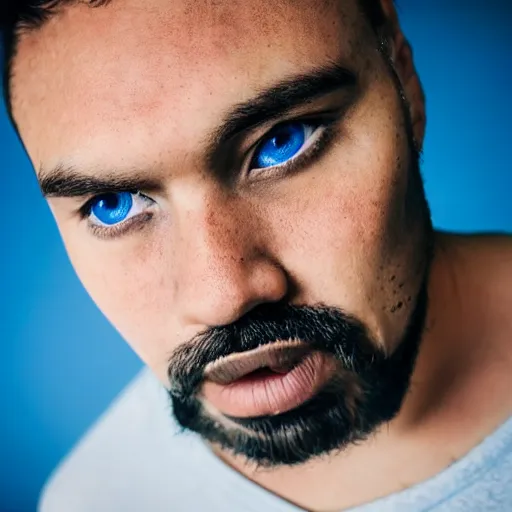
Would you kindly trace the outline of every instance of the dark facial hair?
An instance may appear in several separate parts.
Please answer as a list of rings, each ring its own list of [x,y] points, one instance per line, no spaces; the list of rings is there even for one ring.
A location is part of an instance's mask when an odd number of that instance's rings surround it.
[[[420,292],[406,333],[397,350],[388,357],[369,336],[362,323],[339,310],[322,306],[302,307],[283,304],[261,306],[229,326],[210,329],[175,351],[169,366],[170,392],[174,415],[183,427],[199,433],[203,438],[236,454],[240,454],[262,466],[297,464],[364,439],[383,423],[394,418],[399,411],[408,388],[422,333],[427,309],[427,292],[424,286]],[[331,354],[339,363],[340,371],[324,389],[308,402],[295,409],[276,416],[245,419],[232,419],[240,428],[227,427],[208,415],[197,396],[202,382],[203,371],[207,364],[235,352],[242,352],[280,340],[297,339],[310,343],[312,349]]]
[[[177,349],[170,359],[168,372],[170,384],[169,395],[172,401],[174,415],[181,426],[199,434],[206,440],[236,454],[240,454],[261,466],[296,465],[365,439],[384,423],[396,417],[408,391],[422,336],[427,313],[429,272],[433,254],[433,231],[429,208],[424,194],[419,165],[419,153],[413,137],[412,125],[404,93],[383,45],[381,51],[389,66],[402,102],[405,127],[408,136],[410,159],[409,175],[414,186],[413,194],[416,210],[424,222],[424,232],[423,277],[406,330],[395,351],[389,355],[372,338],[364,324],[356,318],[338,309],[321,305],[311,307],[282,304],[268,304],[259,306],[231,325],[208,329]],[[300,340],[310,344],[312,349],[327,353],[336,359],[339,370],[325,387],[312,399],[295,409],[275,416],[244,419],[229,418],[230,422],[221,422],[207,413],[198,397],[205,367],[220,358],[234,353],[248,351],[276,341],[289,339]]]

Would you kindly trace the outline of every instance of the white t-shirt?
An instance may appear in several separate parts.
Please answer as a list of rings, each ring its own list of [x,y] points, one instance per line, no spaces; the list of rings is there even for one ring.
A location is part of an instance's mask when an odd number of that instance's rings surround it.
[[[173,420],[166,392],[148,370],[144,370],[128,387],[67,458],[60,465],[44,488],[39,507],[40,512],[301,512],[303,511],[254,484],[218,459],[197,435],[182,432]],[[404,491],[351,510],[349,512],[512,512],[512,418],[492,435],[463,458],[433,478]]]

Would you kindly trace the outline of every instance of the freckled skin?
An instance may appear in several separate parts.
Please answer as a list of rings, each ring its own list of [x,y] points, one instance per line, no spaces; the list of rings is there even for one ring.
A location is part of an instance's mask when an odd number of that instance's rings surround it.
[[[82,4],[69,7],[38,31],[23,36],[14,65],[13,96],[14,115],[29,156],[37,170],[63,162],[98,173],[104,170],[150,168],[153,178],[163,183],[160,192],[150,195],[156,203],[154,217],[148,225],[116,240],[96,239],[74,212],[83,202],[71,199],[49,200],[74,268],[96,304],[166,386],[168,354],[208,326],[229,324],[260,303],[283,300],[298,304],[322,303],[344,309],[365,323],[377,341],[391,352],[402,335],[423,277],[426,249],[426,214],[421,179],[410,174],[410,156],[403,111],[393,74],[376,48],[377,41],[356,7],[355,1],[282,0],[220,1],[114,0],[109,6],[93,9]],[[264,182],[228,187],[210,174],[202,157],[205,137],[217,127],[226,111],[281,79],[339,60],[359,76],[358,98],[344,117],[331,148],[295,175]],[[399,469],[379,471],[368,485],[359,485],[353,476],[364,472],[370,481],[375,460],[392,460],[377,437],[371,453],[360,447],[336,462],[339,473],[320,465],[306,468],[314,473],[282,470],[278,477],[251,474],[251,479],[298,503],[332,509],[357,503],[394,489],[386,475],[398,475]],[[394,67],[404,89],[416,143],[422,146],[425,123],[423,97],[406,42],[397,26],[390,47]],[[420,363],[418,382],[433,374],[427,363]],[[391,20],[397,20],[388,0],[382,1]],[[347,483],[342,495],[334,494],[341,480]],[[228,460],[241,471],[246,471],[240,461]],[[407,411],[421,408],[413,403]]]

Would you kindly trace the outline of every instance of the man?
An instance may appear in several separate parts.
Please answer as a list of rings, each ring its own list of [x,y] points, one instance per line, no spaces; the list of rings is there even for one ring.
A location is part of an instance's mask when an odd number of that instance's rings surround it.
[[[417,511],[512,511],[512,347],[512,241],[498,236],[465,237],[434,232],[418,166],[426,124],[424,96],[391,0],[169,1],[160,0],[16,2],[14,3],[1,14],[7,59],[6,96],[11,115],[34,166],[79,277],[95,302],[158,378],[145,374],[134,383],[59,469],[42,496],[42,512],[79,511]]]

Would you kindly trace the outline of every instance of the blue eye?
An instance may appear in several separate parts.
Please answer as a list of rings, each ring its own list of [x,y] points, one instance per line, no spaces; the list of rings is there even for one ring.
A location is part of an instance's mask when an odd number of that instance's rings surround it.
[[[315,127],[309,124],[302,122],[293,122],[284,124],[273,130],[260,146],[256,152],[253,160],[255,168],[266,168],[281,165],[294,158],[301,151],[313,132]]]
[[[127,191],[120,191],[101,194],[91,198],[88,202],[79,209],[79,213],[82,220],[86,220],[92,234],[100,238],[112,238],[121,236],[137,226],[141,227],[145,225],[153,218],[155,210],[158,206],[156,201],[138,191],[131,192]]]
[[[121,223],[127,219],[133,206],[133,194],[129,192],[121,192],[105,194],[94,198],[90,206],[90,214],[94,217],[103,225],[110,226]]]

